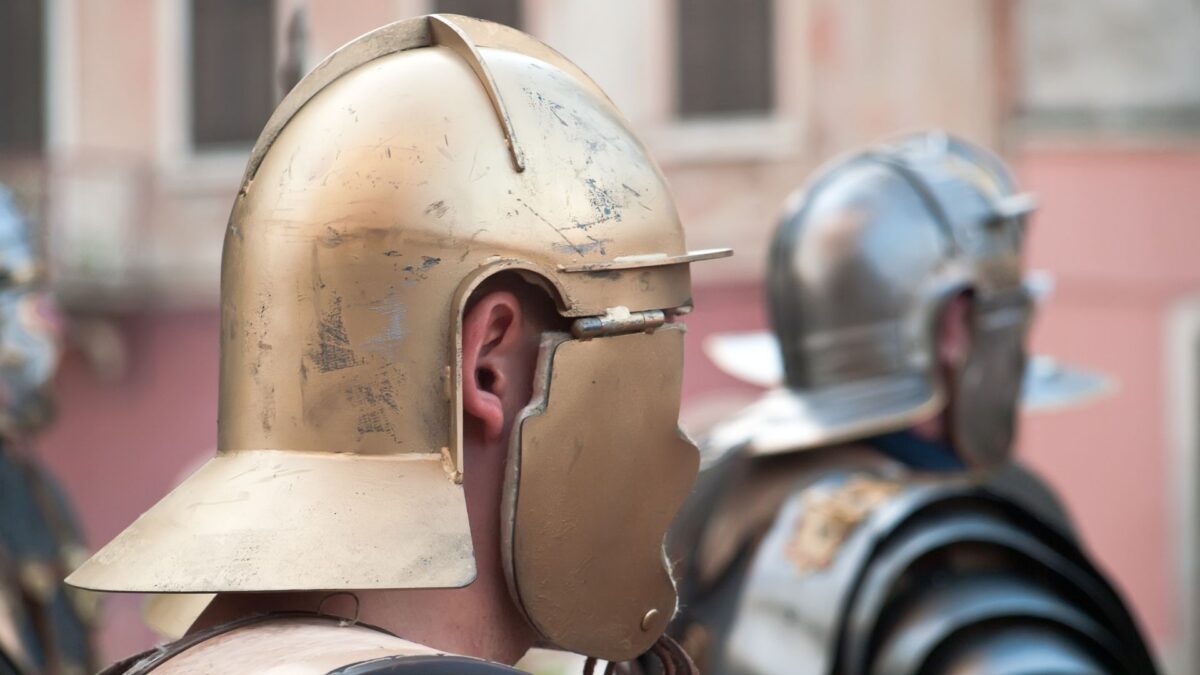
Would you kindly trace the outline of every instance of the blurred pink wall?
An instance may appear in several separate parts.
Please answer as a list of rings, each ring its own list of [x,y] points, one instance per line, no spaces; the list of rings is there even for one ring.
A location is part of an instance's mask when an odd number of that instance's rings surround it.
[[[166,313],[129,317],[119,324],[129,355],[129,370],[120,382],[100,382],[78,353],[69,353],[59,373],[60,422],[41,439],[40,450],[74,501],[90,544],[95,548],[120,531],[175,484],[187,464],[216,447],[216,419],[218,314],[214,311],[190,313]],[[153,645],[152,635],[140,622],[140,596],[110,596],[102,622],[102,654],[112,660]],[[98,453],[95,448],[120,450]]]
[[[1160,149],[1031,147],[1024,150],[1016,166],[1025,185],[1038,194],[1041,208],[1031,227],[1029,267],[1052,270],[1058,288],[1035,325],[1034,346],[1068,360],[1101,368],[1117,376],[1122,384],[1118,395],[1088,408],[1028,419],[1022,436],[1024,457],[1060,488],[1081,526],[1084,537],[1132,601],[1149,632],[1160,642],[1165,638],[1183,641],[1173,616],[1181,590],[1175,588],[1177,552],[1170,528],[1175,508],[1166,434],[1165,328],[1171,303],[1200,290],[1200,157],[1200,148]]]

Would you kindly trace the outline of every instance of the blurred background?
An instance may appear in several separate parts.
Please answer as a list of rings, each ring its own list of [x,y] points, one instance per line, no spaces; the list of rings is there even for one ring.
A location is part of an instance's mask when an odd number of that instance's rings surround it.
[[[733,245],[738,254],[728,262],[698,266],[686,378],[685,421],[697,429],[759,394],[718,372],[698,349],[707,333],[765,326],[760,280],[766,245],[779,204],[824,159],[899,131],[939,126],[1001,151],[1043,206],[1031,225],[1029,267],[1053,273],[1057,290],[1036,321],[1034,347],[1072,362],[1105,369],[1121,379],[1120,393],[1089,407],[1023,421],[1019,454],[1062,492],[1089,545],[1128,596],[1167,665],[1176,673],[1200,672],[1196,627],[1200,619],[1200,503],[1195,498],[1200,476],[1200,2],[1191,0],[365,0],[0,0],[0,176],[45,231],[54,279],[71,317],[71,345],[59,379],[61,419],[39,442],[42,454],[73,495],[91,544],[99,545],[124,527],[215,445],[218,342],[218,267],[225,223],[249,148],[282,92],[333,48],[378,25],[433,10],[470,14],[520,27],[560,50],[593,76],[635,124],[673,185],[692,248]],[[122,656],[151,643],[134,596],[110,600],[101,641],[104,657]]]

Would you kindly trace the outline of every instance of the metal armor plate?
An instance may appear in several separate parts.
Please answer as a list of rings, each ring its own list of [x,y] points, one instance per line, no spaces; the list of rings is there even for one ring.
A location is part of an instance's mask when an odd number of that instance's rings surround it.
[[[1052,495],[1028,474],[1013,466],[985,475],[937,476],[908,472],[887,460],[838,467],[836,461],[805,464],[802,454],[789,465],[792,490],[781,498],[768,486],[756,491],[755,471],[731,464],[727,471],[744,474],[717,493],[717,513],[708,518],[710,528],[720,523],[720,511],[738,502],[729,495],[758,493],[776,505],[773,519],[760,529],[750,518],[734,538],[743,542],[740,550],[720,556],[723,566],[704,559],[709,535],[700,536],[683,591],[684,614],[675,627],[706,673],[769,674],[803,672],[871,675],[951,672],[967,663],[990,664],[983,672],[1060,672],[1054,664],[1072,664],[1070,672],[1153,673],[1156,669],[1136,624],[1122,600],[1079,547]],[[1014,658],[1033,665],[1034,670],[1003,670]],[[824,453],[836,456],[847,448],[830,448]],[[779,476],[780,465],[760,474]],[[720,535],[727,539],[734,530],[725,526]]]

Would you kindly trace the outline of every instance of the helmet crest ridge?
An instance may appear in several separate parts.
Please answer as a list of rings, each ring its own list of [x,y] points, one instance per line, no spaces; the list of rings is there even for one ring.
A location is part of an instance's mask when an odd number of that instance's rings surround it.
[[[428,20],[434,43],[444,46],[452,50],[469,65],[478,78],[486,92],[502,128],[515,170],[522,173],[525,168],[523,154],[517,142],[509,115],[491,72],[470,36],[453,23],[448,17],[441,15],[431,15]]]

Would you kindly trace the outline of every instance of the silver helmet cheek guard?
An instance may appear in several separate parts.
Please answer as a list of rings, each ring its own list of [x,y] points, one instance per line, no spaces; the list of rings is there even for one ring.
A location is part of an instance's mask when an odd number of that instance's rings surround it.
[[[971,467],[995,466],[1011,457],[1016,430],[1018,409],[1027,358],[1025,343],[1030,320],[1032,301],[1023,289],[1015,289],[992,297],[976,297],[975,302],[972,343],[966,360],[950,384],[952,391],[950,402],[950,432],[953,444],[961,460]]]
[[[502,517],[502,549],[511,593],[544,644],[613,661],[630,659],[650,648],[675,612],[677,595],[663,547],[665,533],[695,480],[699,463],[698,449],[677,427],[682,382],[683,326],[666,324],[653,331],[579,340],[562,333],[547,334],[542,345],[532,401],[519,415],[511,436]]]

